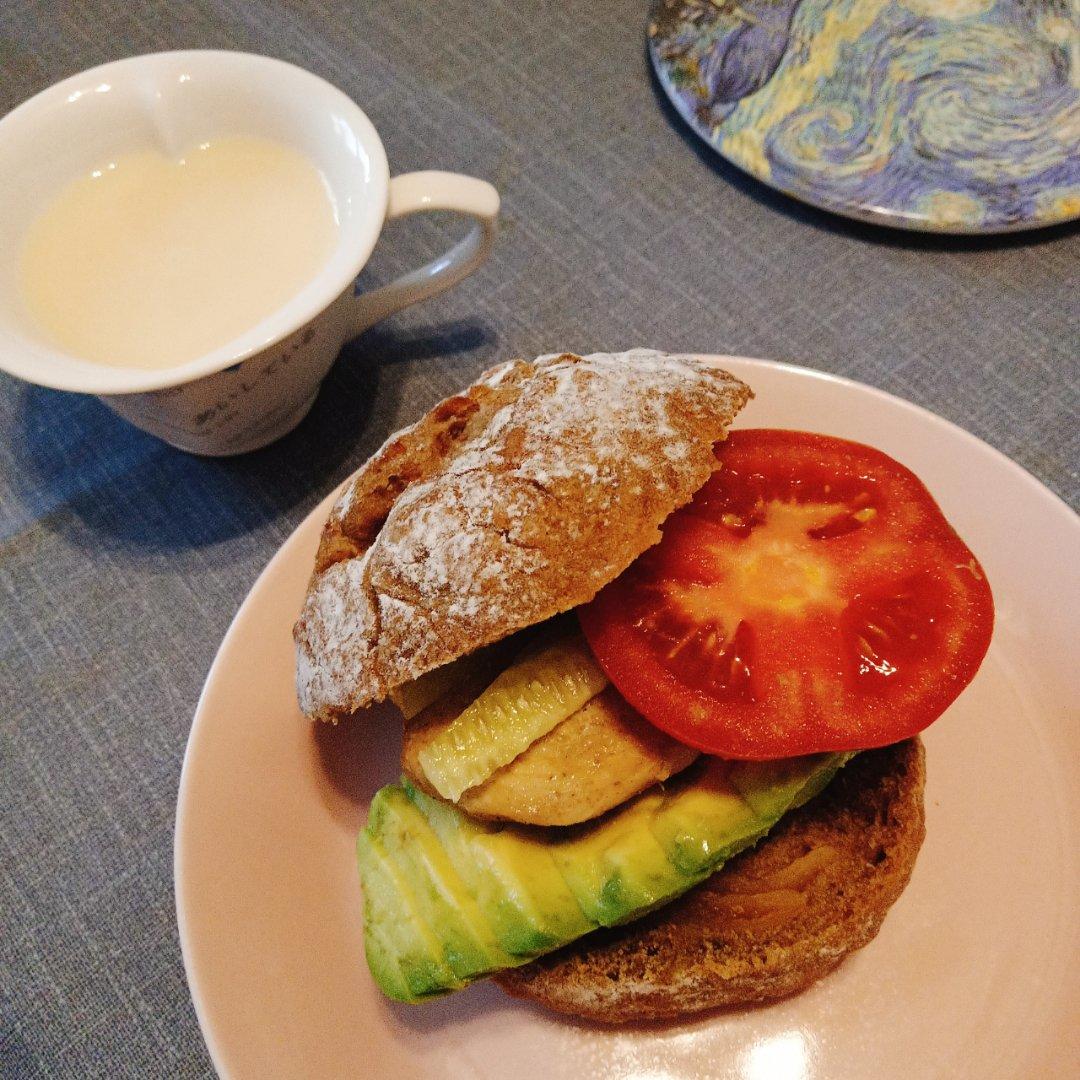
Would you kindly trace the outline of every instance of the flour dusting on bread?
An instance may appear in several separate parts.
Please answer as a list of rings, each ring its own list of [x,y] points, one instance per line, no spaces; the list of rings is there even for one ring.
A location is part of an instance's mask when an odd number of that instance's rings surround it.
[[[751,391],[727,372],[693,357],[635,350],[619,354],[552,354],[531,363],[516,359],[491,370],[462,394],[440,404],[416,424],[391,437],[341,494],[325,527],[308,598],[296,627],[299,702],[308,715],[332,721],[384,696],[390,689],[476,648],[583,603],[659,539],[661,522],[693,496],[715,467],[713,448]]]

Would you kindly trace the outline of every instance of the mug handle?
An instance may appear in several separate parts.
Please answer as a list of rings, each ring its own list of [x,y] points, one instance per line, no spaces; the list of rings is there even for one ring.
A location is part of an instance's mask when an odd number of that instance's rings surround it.
[[[353,298],[346,308],[347,338],[355,337],[375,323],[407,306],[445,291],[479,267],[491,252],[496,235],[500,198],[496,189],[486,181],[459,174],[440,171],[419,171],[396,176],[389,181],[386,221],[423,211],[446,210],[464,214],[476,220],[468,235],[441,256],[388,284]]]

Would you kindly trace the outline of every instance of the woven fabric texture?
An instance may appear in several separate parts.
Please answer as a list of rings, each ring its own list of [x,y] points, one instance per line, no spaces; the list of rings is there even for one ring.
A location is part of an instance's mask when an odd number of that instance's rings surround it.
[[[311,507],[398,427],[499,359],[558,350],[618,350],[637,345],[772,357],[836,372],[887,389],[952,419],[1015,459],[1075,506],[1080,499],[1080,310],[1076,303],[1080,242],[1075,230],[993,240],[928,239],[857,226],[798,205],[743,177],[697,142],[663,101],[647,69],[642,0],[569,5],[558,0],[407,0],[401,4],[243,0],[25,0],[0,6],[0,112],[79,69],[130,54],[180,47],[218,47],[270,54],[309,68],[344,89],[367,111],[384,137],[393,172],[437,166],[490,178],[504,196],[505,228],[489,264],[447,295],[390,319],[345,348],[312,412],[296,432],[266,450],[228,461],[185,456],[126,425],[94,400],[30,387],[0,375],[0,913],[0,1073],[5,1077],[199,1077],[213,1075],[184,982],[175,926],[171,864],[175,800],[184,745],[200,686],[228,622],[261,567]],[[363,278],[375,284],[410,268],[458,234],[459,222],[434,216],[389,228]]]

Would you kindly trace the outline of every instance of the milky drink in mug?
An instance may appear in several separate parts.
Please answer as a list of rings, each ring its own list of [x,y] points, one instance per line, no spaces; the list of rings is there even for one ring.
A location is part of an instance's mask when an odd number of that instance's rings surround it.
[[[90,70],[41,93],[0,121],[0,243],[19,256],[0,266],[0,367],[32,383],[97,395],[128,420],[182,448],[206,454],[235,454],[264,445],[288,431],[305,415],[343,342],[387,315],[452,285],[483,263],[493,243],[499,199],[486,182],[440,171],[389,177],[384,149],[367,117],[345,95],[308,72],[276,60],[239,53],[195,51],[137,57]],[[441,257],[383,288],[355,297],[353,284],[388,218],[433,209],[458,211],[475,219],[470,235]]]
[[[229,342],[288,302],[324,265],[332,249],[336,231],[334,204],[320,173],[306,157],[282,143],[250,137],[228,137],[198,144],[173,159],[158,149],[124,154],[70,183],[30,226],[19,259],[20,286],[24,304],[45,338],[64,351],[89,361],[121,367],[165,369],[190,361]]]

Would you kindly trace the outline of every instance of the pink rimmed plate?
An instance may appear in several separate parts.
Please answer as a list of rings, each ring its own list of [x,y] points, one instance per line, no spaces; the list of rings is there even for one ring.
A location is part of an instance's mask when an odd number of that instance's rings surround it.
[[[718,356],[758,394],[737,425],[803,428],[864,441],[891,453],[921,477],[988,572],[998,606],[995,636],[983,669],[945,717],[928,731],[927,838],[910,884],[874,941],[806,993],[763,1009],[716,1014],[674,1026],[611,1030],[571,1022],[510,999],[489,984],[417,1008],[389,1004],[375,990],[363,961],[361,899],[352,850],[372,792],[398,776],[398,723],[389,712],[336,728],[311,726],[300,714],[294,698],[291,626],[302,602],[320,529],[333,496],[316,507],[261,573],[221,644],[197,709],[181,776],[175,838],[175,881],[180,940],[196,1012],[214,1064],[226,1078],[467,1077],[771,1080],[1066,1076],[1080,1060],[1080,872],[1080,679],[1075,650],[1080,637],[1080,519],[1028,473],[968,433],[911,404],[848,380],[787,365]]]

